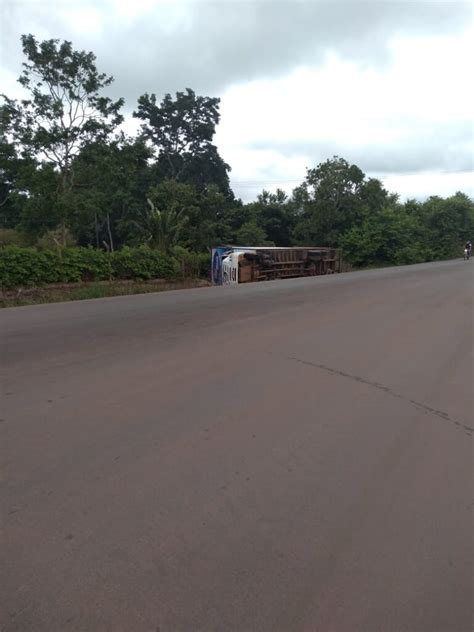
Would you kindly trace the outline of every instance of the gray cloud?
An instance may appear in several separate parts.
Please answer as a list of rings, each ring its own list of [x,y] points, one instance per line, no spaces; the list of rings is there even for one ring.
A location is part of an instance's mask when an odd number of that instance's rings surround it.
[[[447,172],[466,172],[474,170],[474,161],[472,143],[474,135],[472,121],[457,121],[434,125],[426,125],[423,121],[413,120],[405,123],[403,132],[399,140],[390,143],[372,144],[361,144],[355,147],[324,141],[298,141],[294,142],[266,140],[249,144],[247,150],[273,150],[287,157],[306,156],[310,168],[334,155],[340,156],[357,165],[366,172],[384,174],[403,174],[420,171]],[[390,126],[389,120],[386,126]]]
[[[390,55],[389,40],[395,36],[416,37],[456,34],[473,23],[471,2],[414,1],[410,0],[332,1],[201,1],[158,3],[150,10],[127,19],[114,11],[113,0],[0,0],[0,67],[18,76],[21,70],[22,56],[19,38],[22,33],[33,33],[40,39],[50,38],[71,39],[75,47],[95,51],[100,71],[115,75],[112,96],[124,96],[128,113],[135,108],[137,97],[147,91],[160,95],[191,87],[201,94],[220,95],[230,86],[256,79],[276,78],[290,72],[297,66],[318,67],[328,53],[376,70],[389,69]],[[357,148],[329,142],[287,142],[270,139],[245,147],[251,150],[275,150],[283,159],[304,155],[311,167],[335,154],[357,164],[368,174],[402,174],[422,171],[445,172],[473,170],[472,122],[462,121],[434,124],[408,117],[404,120],[384,120],[384,127],[402,129],[400,139],[394,142],[377,144],[362,143]],[[98,12],[99,20],[77,29],[70,12],[80,15],[92,9]],[[281,178],[281,169],[276,162],[264,169],[269,182]],[[236,192],[248,200],[263,187],[237,186]],[[295,116],[296,109],[287,116]]]
[[[112,5],[102,2],[86,4],[51,2],[37,3],[18,0],[2,0],[1,64],[14,72],[19,72],[21,61],[19,34],[31,31],[41,37],[71,39],[76,47],[92,50],[97,54],[99,69],[115,76],[114,95],[125,96],[129,110],[133,108],[138,96],[146,91],[162,94],[189,86],[202,93],[221,94],[227,86],[258,78],[282,75],[298,65],[316,66],[327,52],[333,51],[344,58],[370,65],[382,66],[389,56],[387,41],[392,35],[428,35],[455,31],[469,23],[471,16],[470,2],[387,2],[383,0],[367,2],[253,1],[190,2],[176,5],[158,4],[150,11],[136,18],[122,19],[113,14]],[[67,19],[67,7],[78,12],[92,6],[101,10],[103,32],[97,33],[94,28],[76,33]]]

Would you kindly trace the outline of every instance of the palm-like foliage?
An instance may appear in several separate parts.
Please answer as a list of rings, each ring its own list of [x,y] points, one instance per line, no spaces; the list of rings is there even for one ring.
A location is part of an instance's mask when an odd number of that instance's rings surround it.
[[[142,230],[146,233],[146,240],[151,247],[164,252],[170,252],[174,246],[178,244],[182,231],[189,218],[185,214],[185,208],[180,208],[173,204],[168,208],[161,210],[157,208],[151,199],[147,198],[148,207],[143,218]]]

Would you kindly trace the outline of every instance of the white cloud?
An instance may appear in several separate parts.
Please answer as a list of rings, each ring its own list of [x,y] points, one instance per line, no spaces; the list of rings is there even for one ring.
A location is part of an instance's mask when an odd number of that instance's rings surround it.
[[[115,76],[113,96],[126,96],[128,113],[134,109],[137,97],[145,91],[161,94],[190,87],[202,94],[223,95],[217,142],[224,159],[233,166],[232,177],[237,194],[249,200],[264,186],[273,190],[278,184],[289,191],[304,178],[306,168],[337,154],[359,165],[366,173],[384,176],[386,184],[403,195],[449,194],[458,189],[473,191],[471,174],[474,143],[472,109],[474,98],[471,64],[474,53],[474,35],[472,25],[472,2],[404,1],[340,2],[213,1],[120,0],[3,0],[1,7],[0,88],[10,96],[21,96],[20,87],[15,81],[21,70],[20,34],[32,32],[40,39],[53,38],[72,39],[74,46],[96,52],[99,70]],[[125,127],[130,131],[137,129],[136,121],[128,120]]]
[[[68,7],[61,10],[61,12],[64,22],[68,24],[68,29],[71,33],[71,37],[76,37],[87,31],[89,37],[101,37],[105,29],[105,24],[106,16],[94,6],[83,4],[85,5]]]
[[[474,32],[468,27],[460,36],[412,38],[397,37],[390,41],[391,60],[384,68],[372,68],[329,54],[322,65],[316,68],[300,67],[280,78],[259,80],[229,88],[222,99],[222,120],[218,134],[218,143],[223,155],[234,167],[233,178],[237,193],[248,199],[257,189],[238,183],[261,180],[261,185],[273,190],[276,186],[273,180],[281,180],[286,190],[292,189],[292,180],[305,177],[305,169],[335,154],[344,156],[372,174],[381,172],[387,185],[404,195],[450,194],[459,188],[472,191],[472,176],[465,171],[472,168],[474,139],[473,130],[473,83],[469,80],[471,60],[474,56]],[[399,172],[420,170],[419,181],[417,175],[402,176]],[[439,173],[457,171],[457,175],[448,173],[440,179]],[[251,168],[256,175],[252,178],[249,173]]]
[[[409,198],[424,199],[435,194],[441,197],[448,197],[459,191],[461,191],[474,198],[474,176],[473,172],[460,172],[462,173],[420,174],[404,174],[398,175],[382,176],[382,180],[386,188],[391,191],[399,193],[402,200]]]

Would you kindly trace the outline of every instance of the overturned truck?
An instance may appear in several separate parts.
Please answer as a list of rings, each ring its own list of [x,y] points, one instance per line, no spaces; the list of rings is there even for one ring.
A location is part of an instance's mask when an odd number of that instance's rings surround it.
[[[337,249],[326,247],[289,247],[285,248],[271,247],[239,247],[229,246],[212,249],[212,280],[215,285],[225,285],[278,279],[331,274],[340,271],[340,257]]]

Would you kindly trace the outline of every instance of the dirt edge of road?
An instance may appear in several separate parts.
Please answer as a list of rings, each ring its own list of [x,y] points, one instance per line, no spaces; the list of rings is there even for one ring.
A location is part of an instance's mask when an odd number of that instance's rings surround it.
[[[210,282],[204,279],[189,279],[178,281],[170,281],[159,279],[155,280],[139,281],[133,280],[90,282],[48,285],[43,287],[21,288],[13,290],[5,290],[0,293],[0,308],[14,307],[43,304],[104,298],[187,289],[210,287]]]

